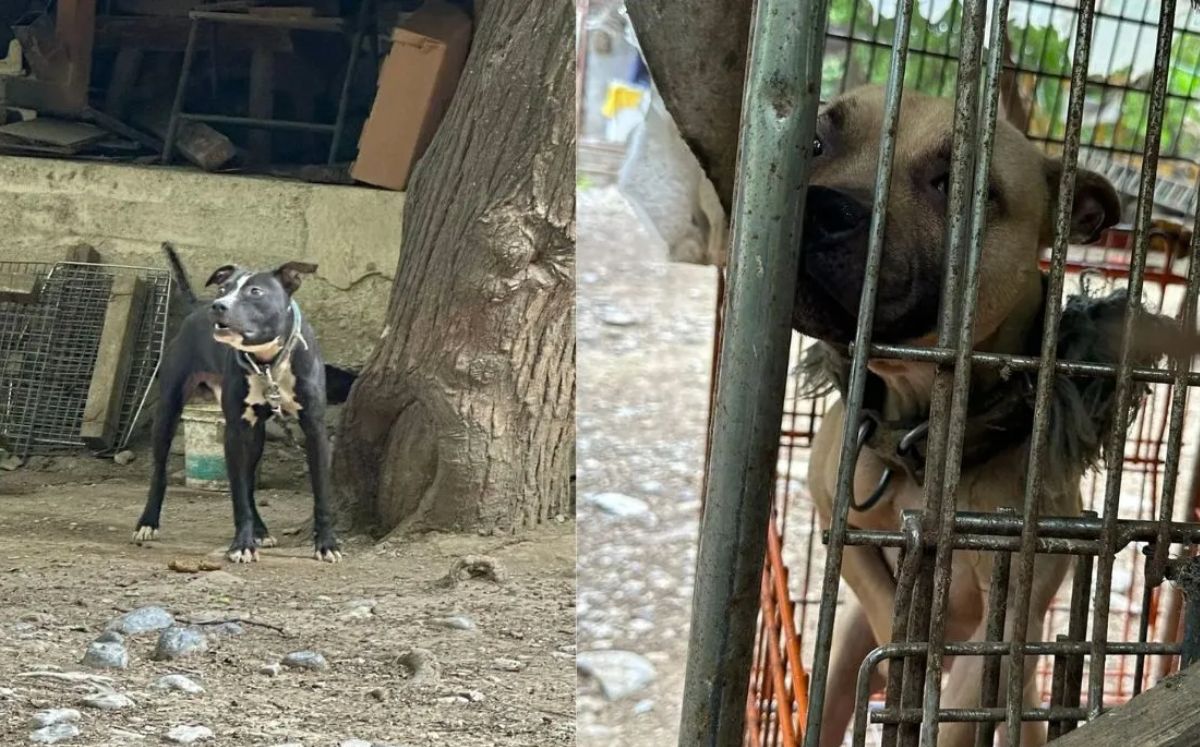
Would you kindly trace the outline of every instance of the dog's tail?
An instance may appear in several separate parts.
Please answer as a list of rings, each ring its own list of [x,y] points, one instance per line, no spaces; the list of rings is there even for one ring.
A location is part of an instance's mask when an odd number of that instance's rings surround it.
[[[173,279],[177,287],[188,303],[192,305],[197,303],[198,299],[191,285],[187,274],[180,261],[173,245],[169,242],[163,242],[162,248],[170,268]]]

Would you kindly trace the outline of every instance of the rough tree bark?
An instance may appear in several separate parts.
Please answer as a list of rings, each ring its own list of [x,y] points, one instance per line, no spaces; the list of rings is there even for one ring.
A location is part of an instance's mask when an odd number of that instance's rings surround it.
[[[668,110],[714,186],[727,215],[731,214],[740,116],[753,3],[742,0],[712,0],[701,3],[690,0],[638,0],[627,4],[627,10],[654,82]]]
[[[574,325],[574,69],[572,8],[560,0],[485,0],[478,3],[474,41],[454,99],[435,138],[414,172],[408,192],[400,262],[390,301],[386,330],[346,404],[334,457],[335,495],[340,518],[379,534],[394,530],[514,531],[573,510],[575,353]]]

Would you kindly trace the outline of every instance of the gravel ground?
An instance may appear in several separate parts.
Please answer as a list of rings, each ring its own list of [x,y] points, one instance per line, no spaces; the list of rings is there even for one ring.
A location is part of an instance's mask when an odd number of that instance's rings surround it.
[[[641,228],[628,204],[612,186],[581,189],[578,195],[579,339],[579,576],[578,634],[580,654],[579,745],[662,745],[675,740],[682,686],[695,552],[713,334],[716,275],[714,268],[667,263],[664,244]],[[608,665],[594,677],[591,656]],[[591,653],[600,651],[624,652],[613,655]]]
[[[214,734],[195,744],[252,747],[295,743],[309,747],[442,744],[521,747],[574,744],[575,566],[574,524],[564,522],[518,538],[430,535],[375,544],[358,537],[345,541],[346,561],[337,565],[316,563],[298,531],[312,507],[299,455],[271,445],[264,471],[263,514],[282,546],[264,550],[260,563],[240,566],[221,563],[232,530],[228,497],[173,485],[168,494],[161,540],[137,546],[129,535],[145,497],[148,454],[126,467],[91,458],[41,459],[16,472],[0,472],[0,745],[30,744],[34,713],[51,708],[77,708],[79,735],[60,744],[98,747],[162,743],[178,727],[199,726]],[[154,660],[159,632],[125,636],[128,668],[100,670],[81,664],[85,651],[121,613],[149,605],[162,606],[180,622],[244,619],[239,635],[220,634],[216,625],[202,625],[208,649],[173,661]],[[508,571],[506,583],[469,579],[448,590],[435,585],[458,557],[480,554],[490,555]],[[328,665],[322,670],[283,667],[274,677],[264,671],[298,650],[321,653]],[[156,689],[154,683],[169,674],[182,674],[205,689],[201,694]],[[112,691],[133,701],[113,711],[80,704],[84,698]],[[167,567],[173,561],[214,563],[220,571],[175,572]],[[85,682],[61,681],[65,672],[112,678]],[[436,664],[422,666],[406,651],[428,651]],[[122,705],[123,699],[108,697],[101,704]]]

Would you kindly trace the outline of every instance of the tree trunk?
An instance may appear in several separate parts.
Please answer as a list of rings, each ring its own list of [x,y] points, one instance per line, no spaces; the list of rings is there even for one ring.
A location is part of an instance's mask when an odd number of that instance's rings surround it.
[[[753,4],[744,0],[712,0],[705,2],[690,0],[637,0],[627,4],[627,10],[656,87],[683,136],[713,184],[727,215],[731,214],[741,107]]]
[[[334,481],[339,518],[380,534],[393,530],[515,531],[573,511],[575,354],[574,279],[575,232],[572,8],[560,0],[487,0],[477,3],[476,35],[458,88],[440,129],[415,171],[408,191],[400,262],[390,301],[387,325],[346,406],[334,455]]]

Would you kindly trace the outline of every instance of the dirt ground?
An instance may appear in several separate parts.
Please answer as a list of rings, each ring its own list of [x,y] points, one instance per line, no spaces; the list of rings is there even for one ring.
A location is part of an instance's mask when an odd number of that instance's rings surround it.
[[[714,268],[667,263],[665,245],[642,229],[630,207],[613,187],[582,188],[578,193],[579,361],[578,440],[579,527],[579,652],[617,650],[643,657],[655,668],[654,680],[625,697],[609,700],[594,677],[581,677],[579,701],[579,745],[659,746],[675,742],[686,652],[698,522],[713,333],[716,276]],[[605,494],[634,499],[623,514],[606,502]]]
[[[228,497],[184,488],[177,474],[167,495],[161,540],[136,546],[130,536],[145,496],[149,466],[145,451],[128,467],[87,457],[36,459],[27,469],[0,473],[0,745],[29,744],[32,714],[44,708],[79,708],[81,735],[61,744],[87,746],[159,744],[172,727],[203,724],[216,736],[198,744],[246,747],[290,743],[326,747],[357,738],[362,744],[539,746],[574,743],[575,565],[574,524],[566,522],[518,538],[432,535],[373,544],[364,538],[343,538],[347,558],[339,565],[316,563],[298,530],[312,509],[300,454],[270,444],[260,497],[264,518],[282,546],[265,550],[259,563],[200,573],[177,573],[167,568],[172,559],[221,561],[232,532]],[[244,623],[241,636],[209,635],[209,651],[171,662],[152,661],[157,633],[126,637],[130,663],[126,670],[90,670],[79,662],[88,647],[121,612],[148,605],[162,605],[180,620],[245,618],[282,629]],[[133,706],[113,711],[88,709],[77,702],[96,688],[24,675],[35,670],[89,673],[112,677],[111,688],[134,700]],[[489,554],[507,569],[506,583],[467,579],[449,591],[434,586],[460,555]],[[431,651],[441,668],[437,684],[413,685],[399,658],[413,648]],[[284,670],[275,677],[259,671],[293,651],[319,651],[329,663],[325,671]],[[198,696],[151,688],[157,677],[184,673],[207,690]],[[444,627],[437,622],[453,615],[470,618],[474,631]]]

